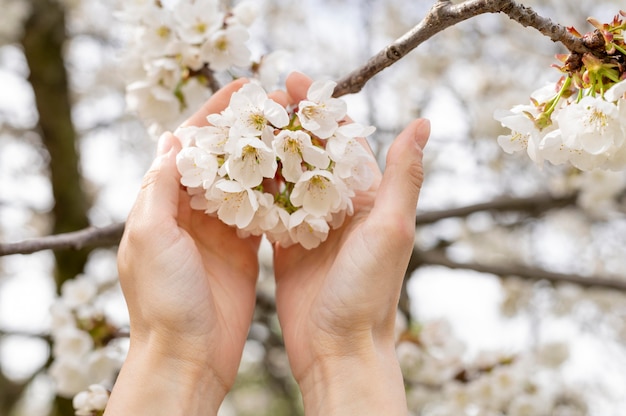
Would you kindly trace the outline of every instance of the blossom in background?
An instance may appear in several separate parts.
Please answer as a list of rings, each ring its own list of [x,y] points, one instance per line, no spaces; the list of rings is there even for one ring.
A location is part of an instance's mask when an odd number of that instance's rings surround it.
[[[566,74],[555,84],[539,90],[533,94],[529,105],[517,106],[509,111],[496,111],[494,117],[506,128],[511,129],[511,134],[499,136],[498,143],[508,153],[526,150],[530,158],[541,166],[545,160],[557,165],[569,162],[578,169],[586,171],[596,169],[622,170],[626,168],[626,74],[623,63],[626,53],[623,31],[626,26],[622,18],[626,13],[621,11],[611,24],[601,25],[593,19],[588,20],[597,27],[596,31],[582,38],[583,43],[593,39],[595,43],[586,45],[592,51],[581,55],[575,53],[560,58],[564,65],[559,69]],[[544,94],[550,90],[550,97]],[[577,36],[581,35],[571,29]]]
[[[82,391],[73,398],[73,408],[74,406],[76,416],[87,416],[102,415],[103,413],[109,398],[109,391],[101,385],[94,384],[89,386],[87,390]]]
[[[446,320],[436,320],[421,323],[419,327],[405,327],[396,336],[396,352],[408,390],[407,398],[410,408],[421,409],[422,414],[432,416],[448,415],[452,416],[472,414],[481,415],[551,415],[559,405],[567,403],[572,411],[584,410],[584,405],[573,402],[566,396],[568,392],[562,386],[564,380],[559,370],[569,357],[569,350],[565,342],[552,342],[539,345],[537,351],[530,353],[506,354],[496,351],[483,351],[476,356],[469,355],[466,347],[456,335]],[[585,414],[581,413],[562,413],[567,414]]]
[[[51,308],[52,323],[51,328],[51,336],[53,343],[52,356],[53,360],[48,372],[55,384],[56,393],[64,397],[74,397],[73,403],[76,410],[76,415],[101,415],[108,398],[108,389],[112,386],[116,376],[120,369],[126,352],[115,340],[125,336],[119,334],[118,328],[109,321],[104,313],[102,305],[98,301],[98,296],[105,291],[107,284],[101,285],[96,279],[86,275],[81,275],[66,281],[61,288],[61,295],[53,304]]]
[[[374,159],[357,139],[373,133],[374,128],[354,123],[339,125],[339,121],[345,117],[347,105],[341,100],[330,97],[336,84],[332,82],[315,82],[310,87],[306,100],[297,105],[298,110],[290,112],[271,99],[262,87],[254,83],[247,84],[232,95],[229,106],[222,113],[209,115],[207,119],[211,125],[207,127],[183,127],[175,133],[180,136],[184,147],[177,157],[177,165],[182,177],[181,182],[192,196],[192,208],[202,210],[237,228],[240,236],[266,234],[270,241],[286,246],[297,243],[308,249],[316,247],[326,239],[330,229],[341,225],[346,216],[353,212],[351,199],[357,190],[367,190],[372,184]]]
[[[126,94],[129,110],[139,116],[155,135],[178,125],[206,100],[213,93],[211,89],[222,74],[255,77],[262,81],[268,89],[277,81],[284,54],[277,51],[261,57],[255,62],[247,45],[249,37],[249,26],[255,21],[258,14],[258,5],[251,1],[241,2],[231,9],[224,8],[223,2],[209,0],[165,2],[135,1],[125,2],[118,16],[129,26],[132,35],[128,42],[128,52],[124,60],[128,82]]]

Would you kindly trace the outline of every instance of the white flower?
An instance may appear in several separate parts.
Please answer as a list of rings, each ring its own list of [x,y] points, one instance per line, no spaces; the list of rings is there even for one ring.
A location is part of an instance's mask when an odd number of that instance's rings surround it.
[[[104,347],[91,351],[82,366],[86,366],[89,383],[99,383],[112,384],[116,375],[119,371],[123,362],[123,359],[115,349],[110,347]]]
[[[515,397],[513,399],[510,403],[506,414],[510,416],[534,416],[547,414],[551,406],[551,402],[544,396],[537,394],[532,395],[530,394],[523,394]]]
[[[231,11],[232,15],[226,19],[228,24],[233,24],[237,23],[247,27],[251,25],[256,19],[259,14],[259,3],[254,1],[249,0],[247,1],[242,1],[233,7]]]
[[[235,150],[229,157],[224,165],[230,179],[237,181],[245,188],[253,188],[261,184],[264,177],[269,178],[273,178],[276,172],[277,166],[276,156],[264,142],[257,138],[245,137],[238,140]]]
[[[60,357],[65,355],[75,357],[82,357],[94,348],[94,343],[92,337],[86,332],[75,327],[67,326],[53,333],[54,342],[53,347],[53,357]]]
[[[217,217],[228,225],[235,226],[240,237],[265,234],[270,242],[280,244],[285,247],[298,243],[308,249],[316,247],[327,238],[329,230],[340,226],[347,215],[353,215],[352,198],[357,190],[368,189],[372,183],[374,159],[357,137],[364,137],[372,133],[375,129],[353,123],[339,127],[335,119],[339,114],[329,118],[336,100],[331,98],[332,84],[319,84],[309,92],[309,98],[319,100],[315,105],[320,110],[316,115],[322,123],[331,120],[328,139],[323,139],[298,124],[291,126],[289,118],[298,116],[269,98],[265,90],[257,83],[248,83],[232,95],[229,106],[220,113],[207,116],[208,127],[181,127],[175,132],[181,139],[183,149],[177,159],[181,180],[191,198],[191,207]],[[317,132],[324,135],[323,129]]]
[[[224,154],[224,146],[227,142],[229,129],[228,127],[212,126],[204,126],[200,127],[194,126],[186,126],[176,129],[175,134],[180,140],[183,147],[196,146],[208,152],[216,155],[220,155]]]
[[[396,355],[403,374],[407,379],[414,380],[418,378],[417,375],[418,375],[423,364],[425,354],[419,346],[413,342],[403,341],[396,346]]]
[[[282,173],[283,177],[288,181],[294,183],[298,181],[303,171],[302,163],[305,162],[318,169],[323,169],[327,168],[330,162],[329,156],[323,149],[312,144],[311,138],[305,131],[296,131],[282,130],[275,138],[273,142],[273,147],[283,166]]]
[[[604,94],[604,99],[609,102],[615,102],[622,101],[626,100],[626,78],[610,87]]]
[[[303,208],[306,212],[318,217],[324,217],[330,213],[336,211],[341,205],[342,199],[337,180],[330,172],[321,170],[305,171],[294,187],[290,199],[294,206]]]
[[[287,66],[287,61],[290,55],[286,51],[278,50],[265,55],[262,57],[256,70],[257,72],[256,77],[264,88],[268,89],[274,89],[278,83],[280,75],[288,65]]]
[[[230,131],[231,137],[260,136],[266,131],[273,129],[267,124],[271,124],[273,127],[280,128],[286,126],[289,122],[289,117],[285,109],[279,104],[268,98],[267,94],[258,84],[248,83],[231,96],[229,107],[235,120]]]
[[[147,120],[158,120],[163,123],[170,121],[177,117],[180,111],[181,104],[171,90],[160,85],[147,81],[137,81],[128,85],[126,90],[127,94],[126,96],[128,111],[139,113],[139,116]]]
[[[98,384],[93,384],[88,387],[88,389],[80,392],[73,398],[72,402],[76,416],[91,416],[94,411],[100,411],[104,410],[109,398],[109,391],[104,387]]]
[[[88,370],[84,363],[78,360],[68,356],[63,356],[62,358],[56,359],[51,364],[48,372],[54,381],[56,386],[55,390],[60,395],[64,397],[71,397],[86,388],[89,384],[88,376],[87,372]]]
[[[208,189],[215,179],[217,174],[218,166],[218,162],[216,156],[209,153],[198,147],[184,147],[178,154],[176,158],[177,168],[181,175],[181,185],[192,187],[201,187]]]
[[[332,98],[332,96],[336,83],[331,81],[317,81],[312,83],[307,93],[307,100],[299,102],[298,117],[302,126],[317,136],[324,139],[330,137],[338,126],[337,122],[345,117],[347,110],[345,102],[343,100]]]
[[[249,39],[249,34],[245,27],[238,25],[232,25],[214,32],[211,36],[200,48],[200,55],[202,59],[209,63],[210,68],[216,71],[220,71],[225,70],[232,66],[246,66],[250,64],[250,52],[245,43]]]
[[[298,210],[290,216],[290,222],[288,226],[292,240],[298,243],[306,249],[313,249],[326,240],[329,231],[329,227],[327,222],[321,218],[313,217],[303,210]]]
[[[538,133],[538,130],[531,119],[524,113],[535,109],[530,106],[517,106],[510,110],[497,110],[494,114],[494,118],[501,123],[503,127],[510,129],[513,132],[509,135],[502,135],[497,138],[498,143],[506,153],[513,153],[527,149],[530,141],[533,134]]]
[[[573,103],[565,107],[556,113],[556,118],[562,134],[564,144],[569,148],[575,150],[582,150],[593,155],[597,155],[607,151],[615,144],[624,141],[619,114],[617,106],[601,98],[586,96],[577,103]]]
[[[174,30],[175,23],[171,12],[163,8],[152,5],[151,6],[143,8],[142,13],[143,17],[141,20],[142,25],[137,27],[137,39],[136,44],[141,46],[141,51],[142,55],[150,57],[173,55],[177,53],[180,46],[178,39]]]
[[[373,157],[356,138],[359,137],[363,138],[373,133],[375,127],[367,126],[363,126],[357,123],[351,123],[339,127],[335,132],[328,140],[326,149],[331,158],[335,163],[333,173],[347,184],[350,189],[357,190],[368,190],[374,179],[374,172],[371,167],[376,163]]]
[[[66,305],[71,308],[75,308],[88,303],[96,296],[98,289],[95,282],[83,276],[68,280],[64,282],[61,288],[61,298],[63,302]]]
[[[72,312],[72,308],[71,308],[64,302],[60,300],[56,300],[51,306],[49,310],[51,318],[52,318],[51,329],[54,332],[68,326],[73,327],[76,325],[76,320]]]
[[[215,184],[211,189],[207,191],[207,198],[209,202],[208,212],[217,212],[218,218],[228,225],[234,225],[242,229],[247,227],[250,223],[259,207],[259,203],[255,194],[251,189],[243,187],[239,182],[230,180],[222,179]]]
[[[200,44],[207,40],[210,36],[220,28],[223,22],[224,14],[219,11],[219,4],[214,0],[197,0],[192,2],[182,1],[177,3],[173,11],[173,16],[177,24],[176,31],[182,41],[189,44]]]

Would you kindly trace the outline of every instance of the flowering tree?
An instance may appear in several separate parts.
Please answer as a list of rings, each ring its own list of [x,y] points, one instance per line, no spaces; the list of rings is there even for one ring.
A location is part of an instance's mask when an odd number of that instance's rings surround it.
[[[419,114],[433,119],[433,138],[427,150],[427,178],[416,223],[416,244],[398,314],[397,349],[404,373],[412,415],[616,414],[626,404],[593,374],[583,373],[586,348],[609,358],[611,366],[595,365],[623,386],[625,320],[623,303],[625,163],[626,17],[611,0],[582,5],[556,0],[523,4],[508,0],[405,2],[396,1],[308,2],[294,4],[279,0],[260,2],[184,1],[0,0],[5,15],[0,33],[0,62],[6,98],[0,102],[0,146],[2,262],[8,283],[41,273],[43,282],[54,279],[55,298],[47,291],[44,323],[26,331],[19,323],[20,305],[11,301],[12,286],[1,287],[0,340],[6,351],[0,361],[0,414],[100,415],[125,354],[128,330],[115,273],[115,250],[138,180],[152,154],[153,136],[175,128],[185,147],[177,158],[183,184],[193,196],[192,205],[239,229],[240,234],[264,234],[269,241],[315,247],[351,213],[351,195],[370,185],[367,164],[374,162],[358,143],[363,136],[380,156],[403,123]],[[263,268],[257,295],[257,309],[237,383],[221,410],[224,415],[301,413],[297,389],[289,374],[275,314],[271,261],[262,249]],[[524,330],[515,343],[485,344],[478,334],[461,333],[476,322],[435,319],[434,285],[426,283],[445,268],[449,284],[443,296],[467,305],[467,298],[485,299],[479,290],[457,294],[464,281],[497,283],[500,315]],[[209,116],[210,127],[176,127],[228,80],[243,76],[254,80],[234,96],[225,112]],[[297,108],[282,108],[269,94],[293,68],[307,73],[317,80]],[[11,344],[47,346],[26,370],[12,364]],[[339,123],[348,113],[356,122]],[[509,154],[524,151],[530,158]]]

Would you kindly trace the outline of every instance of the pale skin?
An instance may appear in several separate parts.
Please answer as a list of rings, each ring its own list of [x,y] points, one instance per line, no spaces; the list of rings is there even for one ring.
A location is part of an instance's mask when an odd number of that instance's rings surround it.
[[[166,134],[160,138],[158,156],[144,179],[142,188],[128,219],[118,256],[119,273],[131,320],[131,348],[107,406],[106,415],[214,415],[234,382],[254,309],[260,238],[239,239],[233,229],[199,211],[190,210],[187,193],[180,186],[174,159],[181,145],[173,135]],[[301,388],[306,415],[407,415],[403,381],[394,350],[394,321],[403,278],[413,246],[415,210],[423,178],[422,151],[430,134],[427,120],[415,120],[400,133],[389,150],[384,176],[374,165],[376,180],[370,190],[358,194],[354,201],[355,213],[340,229],[331,231],[327,241],[314,250],[306,250],[298,246],[274,248],[274,266],[277,285],[276,304],[291,369]],[[206,125],[206,115],[220,111],[227,106],[232,93],[240,88],[245,81],[237,80],[216,93],[186,124]],[[284,105],[304,99],[311,80],[302,74],[294,73],[287,78],[287,92],[275,92],[271,98]]]

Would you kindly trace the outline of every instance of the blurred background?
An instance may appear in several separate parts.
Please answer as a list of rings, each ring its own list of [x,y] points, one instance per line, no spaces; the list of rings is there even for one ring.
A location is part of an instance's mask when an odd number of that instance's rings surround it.
[[[528,103],[531,92],[560,77],[554,56],[567,50],[530,28],[524,28],[501,13],[474,17],[442,32],[372,79],[360,93],[344,97],[353,120],[378,127],[371,142],[383,167],[387,147],[402,127],[415,117],[429,117],[433,133],[425,153],[426,178],[418,209],[415,251],[407,272],[397,325],[398,349],[412,415],[520,416],[626,415],[626,175],[622,172],[581,172],[568,166],[536,166],[525,154],[509,155],[500,150],[495,138],[507,132],[493,118],[493,111]],[[180,117],[157,126],[127,109],[125,94],[138,45],[131,47],[133,28],[115,14],[131,3],[113,0],[0,0],[0,241],[4,243],[123,222],[155,152],[154,132],[161,128],[174,128]],[[0,257],[0,416],[74,415],[70,398],[93,382],[112,383],[126,348],[127,315],[116,280],[116,244],[109,241],[79,250],[44,251]],[[298,2],[267,0],[257,2],[248,45],[255,60],[269,52],[283,50],[281,79],[294,69],[317,79],[340,79],[422,20],[435,0],[309,0]],[[236,385],[220,411],[220,415],[302,415],[299,393],[290,373],[274,309],[270,247],[262,245],[258,305]],[[52,332],[59,323],[59,296],[66,281],[64,299],[86,293],[101,316],[90,335],[105,369],[94,379],[81,371],[93,364],[81,363],[73,374],[59,368]],[[585,20],[590,16],[608,23],[625,3],[613,1],[525,0],[541,15],[583,33],[593,29]],[[107,337],[93,335],[100,326],[107,329]]]

